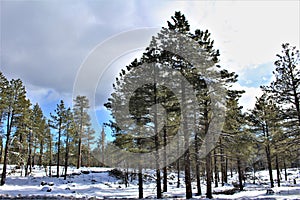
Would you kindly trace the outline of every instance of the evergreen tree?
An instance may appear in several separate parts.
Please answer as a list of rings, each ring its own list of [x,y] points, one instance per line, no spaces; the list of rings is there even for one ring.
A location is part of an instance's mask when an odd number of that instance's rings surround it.
[[[216,64],[218,61],[219,52],[213,49],[213,41],[211,41],[209,31],[204,31],[196,30],[194,34],[190,32],[189,25],[184,15],[177,11],[172,18],[173,22],[168,22],[168,28],[163,28],[157,37],[153,37],[149,47],[147,48],[140,61],[135,60],[131,65],[127,66],[128,73],[122,70],[120,74],[120,78],[116,78],[116,85],[114,85],[114,92],[106,105],[107,109],[111,109],[113,104],[119,108],[126,106],[122,101],[126,102],[126,99],[121,99],[127,94],[123,85],[135,85],[135,79],[142,78],[134,74],[135,69],[139,69],[145,64],[153,69],[153,73],[144,78],[150,82],[154,79],[154,85],[147,84],[140,88],[138,98],[133,98],[135,103],[134,105],[139,107],[133,118],[143,126],[152,121],[154,136],[152,139],[155,152],[160,148],[164,148],[165,144],[177,133],[182,136],[178,140],[184,139],[184,146],[176,148],[185,148],[184,156],[186,193],[186,198],[192,198],[191,180],[190,147],[190,137],[189,132],[193,132],[192,128],[195,124],[194,115],[194,111],[195,103],[205,107],[206,111],[196,110],[196,116],[203,115],[202,119],[206,120],[207,129],[204,128],[204,137],[208,130],[211,102],[209,102],[209,94],[208,87],[204,83],[205,81],[218,82],[223,86],[227,80],[229,83],[230,76],[226,77],[222,77],[223,74],[230,75],[224,71],[216,70]],[[165,77],[172,74],[162,69],[166,66],[177,71],[189,82],[187,84],[183,82],[173,83],[180,88],[177,92],[181,95],[181,99],[180,103],[175,97],[175,94],[171,93],[167,88],[156,84],[156,80],[163,72]],[[159,115],[157,104],[160,104],[167,111],[167,118],[165,122],[165,126],[159,133],[157,127],[157,121]],[[161,198],[160,166],[157,164],[162,160],[167,157],[156,154],[157,186],[157,198]],[[118,132],[120,137],[115,140],[125,142],[125,138],[132,145],[136,145],[138,142],[133,142],[133,138],[115,127]],[[203,101],[189,101],[189,97],[195,93],[189,95],[188,85],[192,85],[193,89],[197,91],[197,97]],[[133,116],[123,116],[121,123],[131,126],[125,122]],[[211,77],[206,77],[202,72],[208,69]],[[112,116],[120,115],[117,111],[123,109],[117,109],[112,111]],[[149,108],[153,105],[154,110],[153,115],[149,115]],[[182,130],[179,130],[180,124],[180,116],[182,116]],[[187,60],[191,58],[192,61],[197,61],[200,63],[191,63]],[[211,189],[209,189],[208,196],[211,199]],[[166,177],[166,168],[163,169],[164,177]],[[118,124],[117,120],[110,125]],[[191,109],[193,112],[186,112]],[[166,178],[164,184],[166,187]],[[189,44],[197,44],[192,46]]]
[[[2,119],[4,118],[4,114],[7,107],[8,102],[6,101],[8,100],[7,91],[9,84],[8,80],[6,78],[2,73],[0,70],[0,126],[2,129]]]
[[[268,167],[271,186],[272,187],[274,187],[274,183],[272,171],[272,160],[271,149],[272,145],[275,141],[273,139],[279,118],[278,115],[278,110],[279,110],[272,99],[271,100],[265,92],[261,97],[257,98],[257,100],[254,108],[251,112],[249,116],[249,120],[251,124],[252,130],[256,135],[257,139],[258,137],[258,142],[264,146],[267,159],[267,163]]]
[[[261,86],[265,91],[269,93],[279,105],[283,105],[282,109],[283,117],[286,121],[287,119],[290,124],[297,124],[296,129],[299,134],[300,120],[300,71],[299,64],[300,54],[296,47],[293,47],[286,43],[282,45],[282,54],[277,54],[278,60],[274,63],[276,67],[275,71],[272,72],[275,76],[275,80],[268,86]]]
[[[34,161],[35,159],[36,149],[39,149],[39,156],[38,163],[41,167],[42,163],[42,159],[44,146],[44,134],[46,127],[46,121],[42,111],[38,103],[33,106],[32,113],[31,121],[32,123],[32,137],[33,137],[31,142],[33,143],[34,141],[34,152],[32,160]]]
[[[69,164],[70,149],[73,145],[75,140],[75,126],[74,121],[73,114],[70,108],[67,108],[65,114],[65,127],[63,133],[65,134],[63,134],[65,138],[65,153],[64,170],[64,180],[66,180],[67,175],[67,171]]]
[[[53,115],[50,113],[51,118],[50,125],[50,126],[56,130],[57,130],[57,143],[56,141],[57,149],[57,178],[59,178],[59,172],[61,156],[60,157],[61,150],[62,144],[61,146],[62,135],[64,128],[66,110],[63,99],[61,100],[59,105],[58,103]]]
[[[82,160],[82,143],[83,139],[86,135],[85,128],[89,126],[90,122],[90,118],[88,114],[89,105],[89,101],[86,96],[77,96],[74,100],[73,112],[74,116],[74,120],[76,125],[77,139],[77,149],[78,147],[77,154],[77,168],[80,168],[82,164],[81,162]]]
[[[6,92],[9,85],[9,83],[5,76],[3,75],[1,71],[0,72],[0,163],[2,162],[3,152],[3,138],[4,136],[2,131],[3,125],[2,121],[4,118],[5,111],[8,105],[8,100]]]
[[[16,118],[22,116],[22,109],[24,104],[26,105],[27,100],[26,97],[26,91],[21,80],[20,79],[14,80],[14,79],[9,82],[9,86],[6,89],[7,106],[3,114],[4,114],[4,118],[6,121],[5,145],[4,150],[4,155],[3,168],[1,177],[1,181],[0,185],[4,185],[6,180],[6,172],[8,160],[8,154],[10,146],[11,138],[12,135],[14,130],[13,130],[16,124]]]
[[[228,151],[235,162],[238,170],[239,188],[242,192],[244,185],[243,187],[244,171],[244,164],[246,164],[250,151],[253,142],[253,138],[249,131],[247,131],[246,127],[245,116],[242,112],[242,106],[239,106],[238,101],[244,91],[229,91],[227,103],[226,119],[223,128],[223,140],[228,149]]]

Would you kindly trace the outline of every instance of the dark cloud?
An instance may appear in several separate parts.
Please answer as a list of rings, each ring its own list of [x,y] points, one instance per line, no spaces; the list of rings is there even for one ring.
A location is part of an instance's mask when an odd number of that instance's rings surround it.
[[[1,0],[0,4],[1,22],[1,52],[0,69],[9,78],[21,78],[27,86],[30,97],[47,105],[64,98],[70,97],[68,101],[71,101],[72,90],[76,75],[80,66],[93,48],[100,43],[114,35],[126,31],[141,27],[166,26],[166,22],[176,11],[181,10],[186,16],[193,28],[209,27],[216,44],[225,58],[224,66],[229,65],[233,71],[244,72],[240,68],[251,61],[251,65],[271,62],[270,57],[272,58],[279,49],[274,50],[275,46],[280,48],[281,42],[290,42],[294,45],[299,44],[299,6],[299,2],[281,2],[277,1],[271,2],[218,2],[214,3],[203,1],[164,1],[158,0],[148,1],[134,0],[88,1],[71,0],[61,1],[57,0],[33,1],[15,1]],[[105,79],[101,90],[97,91],[99,102],[105,101],[109,95],[112,79]],[[241,78],[245,85],[253,86],[252,82],[259,82],[255,78],[257,68],[244,73],[248,76],[242,74]],[[122,48],[131,41],[121,41],[109,49]],[[262,67],[259,73],[268,79],[267,73],[268,69]],[[125,66],[119,61],[120,69]],[[225,60],[230,58],[233,63]],[[283,23],[287,20],[291,23]],[[116,66],[114,73],[118,71]]]
[[[100,42],[114,34],[127,29],[133,28],[139,24],[135,22],[135,18],[141,22],[134,14],[136,9],[133,1],[116,1],[108,4],[107,1],[72,1],[72,5],[67,1],[1,1],[1,70],[9,77],[20,77],[26,83],[43,87],[52,88],[58,92],[71,92],[75,76],[80,65],[88,54],[90,50]]]

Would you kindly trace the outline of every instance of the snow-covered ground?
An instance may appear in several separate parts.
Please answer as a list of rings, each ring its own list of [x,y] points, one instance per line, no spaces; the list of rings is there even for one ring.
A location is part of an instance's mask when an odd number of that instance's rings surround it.
[[[39,167],[35,167],[32,174],[28,177],[20,177],[20,169],[15,172],[8,175],[5,186],[0,186],[0,199],[19,198],[30,198],[34,199],[39,198],[47,198],[55,197],[59,199],[68,198],[94,199],[115,198],[138,198],[138,186],[137,177],[133,177],[128,187],[126,187],[122,180],[109,175],[110,168],[82,168],[78,170],[73,168],[68,169],[71,175],[65,180],[61,176],[60,178],[52,177],[47,177],[44,169],[40,169]],[[266,194],[269,187],[268,171],[261,171],[256,173],[256,184],[253,184],[251,180],[246,181],[245,191],[237,192],[233,195],[215,194],[213,195],[215,199],[300,199],[300,171],[297,169],[288,169],[288,181],[282,181],[282,187],[277,187],[273,188],[274,194]],[[169,179],[168,192],[163,194],[163,198],[185,198],[184,178],[180,178],[181,186],[177,189],[177,177],[176,173],[169,173],[168,177]],[[155,174],[153,170],[146,170],[144,173],[144,198],[156,198],[156,193]],[[213,188],[215,193],[234,188],[231,184],[221,187]],[[202,180],[202,196],[194,196],[195,199],[201,198],[205,198],[206,186],[204,180]],[[237,177],[235,173],[228,183],[237,182]],[[196,183],[193,182],[193,192],[196,193]],[[294,184],[294,179],[296,180],[297,184]],[[14,166],[9,166],[10,170]],[[274,176],[277,174],[274,170]],[[181,177],[184,177],[182,173]]]

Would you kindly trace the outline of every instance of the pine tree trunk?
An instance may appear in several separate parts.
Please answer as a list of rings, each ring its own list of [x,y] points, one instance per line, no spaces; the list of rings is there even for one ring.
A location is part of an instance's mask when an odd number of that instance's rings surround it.
[[[49,141],[49,177],[52,177],[52,167],[51,169],[52,161],[52,140],[50,135],[49,138],[50,136]]]
[[[227,183],[228,183],[228,173],[227,175],[228,171],[228,158],[226,154],[225,161],[225,169],[224,182]]]
[[[128,167],[126,167],[125,172],[124,180],[126,189],[129,185],[129,181],[127,180],[129,180],[128,173],[129,175],[128,171]]]
[[[212,177],[211,162],[211,153],[209,152],[206,156],[206,171],[207,187],[206,198],[212,199],[213,198],[212,193]]]
[[[189,147],[185,153],[184,157],[185,163],[185,177],[186,193],[186,199],[188,199],[192,198],[192,190],[191,183],[190,166],[190,156]]]
[[[0,141],[0,165],[2,163],[3,149],[3,141],[1,136]]]
[[[40,143],[40,149],[39,162],[39,166],[42,166],[43,162],[42,160],[43,156],[43,138]]]
[[[6,181],[6,175],[8,159],[8,154],[9,144],[11,132],[12,126],[13,114],[12,112],[11,116],[9,112],[8,116],[7,125],[7,129],[5,145],[4,154],[3,168],[2,170],[1,181],[0,185],[4,185]]]
[[[287,173],[286,162],[284,158],[284,167],[285,177],[285,181],[287,181]]]
[[[163,168],[163,192],[167,192],[167,168],[165,165]]]
[[[200,170],[199,163],[196,163],[196,175],[197,189],[197,194],[195,195],[199,196],[202,195],[201,186],[200,174]]]
[[[255,178],[256,180],[255,173],[256,173],[255,164],[253,164],[253,184],[255,184]]]
[[[176,162],[177,174],[177,188],[180,188],[180,162],[179,147],[180,149],[179,141],[179,137],[178,135],[180,134],[177,134],[177,157],[178,157]]]
[[[276,164],[277,178],[277,184],[279,188],[280,186],[280,172],[278,159],[278,155],[276,153],[275,160]]]
[[[272,171],[272,163],[271,158],[270,147],[268,143],[266,147],[267,162],[269,174],[269,175],[271,186],[272,189],[274,187],[274,183]]]
[[[177,163],[177,188],[180,188],[180,158],[178,158],[176,165]]]
[[[83,119],[82,119],[84,111],[83,112],[83,107],[81,107],[80,110],[80,123],[78,138],[79,136],[78,141],[78,148],[77,163],[77,169],[79,169],[81,167],[82,163],[82,142],[83,126]]]
[[[224,149],[222,145],[222,143],[221,136],[219,140],[220,146],[220,152],[221,156],[220,154],[221,166],[221,185],[224,186],[225,178],[225,165],[224,161],[225,163],[224,154]]]
[[[64,180],[66,180],[67,176],[68,161],[69,153],[69,135],[67,132],[66,143],[66,147],[65,158],[65,162],[64,166],[65,170],[64,175]]]
[[[162,198],[161,180],[160,168],[159,159],[160,161],[159,154],[159,149],[160,145],[159,138],[158,126],[158,122],[157,117],[158,119],[157,101],[157,90],[156,81],[156,77],[154,77],[154,96],[155,94],[154,101],[154,131],[155,135],[154,137],[155,147],[156,153],[155,151],[156,168],[156,172],[157,196],[158,199]],[[156,68],[154,68],[154,73],[156,76]]]
[[[196,166],[196,177],[197,187],[197,191],[196,195],[199,196],[202,194],[201,190],[200,173],[200,167],[199,150],[199,146],[198,146],[199,144],[198,131],[194,131],[196,132],[195,137],[195,152],[196,164],[195,168]]]
[[[35,165],[36,149],[36,145],[37,147],[36,142],[35,140],[34,142],[33,151],[32,162],[31,166],[34,167]],[[34,134],[33,136],[32,134],[32,138],[35,138]]]
[[[77,159],[77,168],[78,170],[81,166],[81,156],[82,158],[81,153],[81,142],[82,144],[81,137],[81,133],[78,139],[79,140],[78,143],[78,150],[77,154],[78,152]]]
[[[32,172],[32,166],[31,168],[32,164],[32,159],[31,161],[32,157],[32,154],[31,156],[32,152],[32,133],[30,130],[29,135],[28,142],[29,144],[27,163],[25,171],[25,176],[29,176],[27,175],[30,173]],[[29,173],[28,173],[28,169],[29,167]]]
[[[186,150],[184,154],[185,176],[186,197],[186,199],[188,199],[192,198],[191,176],[190,167],[190,152],[189,148],[190,148],[188,131],[187,120],[186,107],[187,109],[186,100],[186,95],[185,86],[184,82],[181,82],[181,95],[182,99],[181,100],[182,108],[181,113],[182,111],[182,118],[184,138],[184,146],[185,150]]]
[[[164,131],[164,137],[163,135],[164,145],[163,143],[164,147],[163,146],[164,150],[164,160],[163,175],[163,192],[167,192],[167,183],[168,185],[167,176],[167,157],[166,150],[167,140],[166,127],[166,123],[165,123],[163,131]]]
[[[57,146],[58,145],[57,160],[57,178],[59,178],[59,174],[60,160],[60,154],[61,138],[61,132],[62,120],[60,117],[59,121],[60,119],[59,124],[58,138],[58,142]]]
[[[238,174],[239,184],[239,188],[241,192],[243,189],[243,177],[241,167],[241,162],[239,156],[237,159]]]
[[[138,177],[139,191],[139,199],[142,199],[143,197],[143,179],[142,168],[140,164],[139,165]]]
[[[162,198],[161,183],[161,178],[160,171],[159,167],[157,167],[156,172],[156,176],[157,180],[156,178],[157,192],[157,199],[161,199]]]
[[[5,143],[4,158],[3,168],[1,178],[1,183],[0,185],[4,185],[6,180],[6,173],[7,165],[8,157],[8,153],[10,133],[7,133],[6,141]]]
[[[214,175],[215,175],[214,179],[215,183],[215,187],[218,187],[218,172],[217,161],[216,148],[214,151]]]

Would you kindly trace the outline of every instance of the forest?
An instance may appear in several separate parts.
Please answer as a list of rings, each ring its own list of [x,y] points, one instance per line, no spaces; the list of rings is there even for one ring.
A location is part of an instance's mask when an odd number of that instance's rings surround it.
[[[175,12],[171,19],[151,41],[141,58],[135,59],[127,66],[120,66],[120,73],[113,84],[113,92],[104,105],[111,114],[112,120],[100,125],[110,128],[114,137],[112,141],[106,140],[104,129],[98,133],[94,130],[88,111],[90,109],[89,100],[86,96],[76,96],[73,108],[66,107],[63,99],[58,103],[56,108],[47,119],[39,104],[32,104],[26,95],[26,89],[21,79],[8,80],[0,71],[0,164],[3,164],[1,176],[1,185],[5,185],[8,174],[7,165],[14,165],[24,170],[23,176],[30,176],[33,166],[43,166],[48,176],[68,178],[68,167],[115,167],[125,169],[125,178],[132,169],[138,170],[139,198],[143,198],[143,172],[146,168],[155,170],[156,184],[156,198],[160,199],[168,189],[168,173],[177,172],[177,187],[180,187],[180,173],[184,172],[185,198],[194,198],[192,182],[196,182],[195,196],[202,195],[201,180],[205,180],[206,198],[213,198],[212,188],[226,185],[233,172],[238,174],[237,188],[243,192],[245,180],[256,181],[255,172],[262,170],[268,170],[271,188],[281,186],[281,179],[287,181],[287,168],[300,168],[300,68],[299,64],[300,54],[298,49],[288,43],[281,44],[283,50],[274,56],[273,81],[268,85],[260,86],[263,92],[262,96],[257,96],[255,106],[251,109],[245,111],[239,101],[245,91],[235,89],[234,85],[238,80],[238,74],[229,70],[224,66],[219,65],[220,51],[214,48],[214,42],[208,30],[196,29],[192,32],[188,21],[181,12]],[[142,159],[137,160],[134,155],[139,155]],[[151,156],[144,158],[142,154]],[[280,177],[282,171],[285,177]],[[53,167],[56,173],[52,174]],[[249,172],[253,173],[250,178]],[[60,166],[64,167],[62,172]]]

